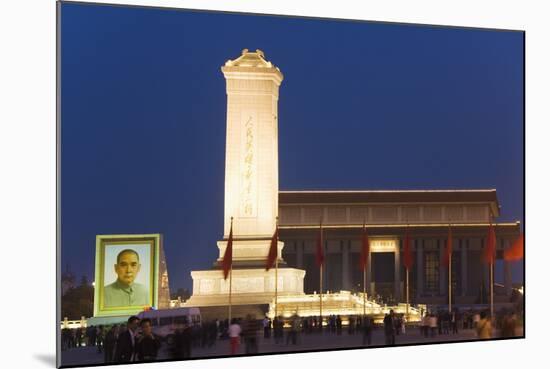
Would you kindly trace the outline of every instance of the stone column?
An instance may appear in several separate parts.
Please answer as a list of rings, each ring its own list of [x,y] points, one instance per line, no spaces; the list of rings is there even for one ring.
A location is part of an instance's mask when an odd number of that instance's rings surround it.
[[[507,296],[510,296],[512,291],[512,282],[511,267],[511,263],[508,261],[503,261],[504,267],[504,280],[505,292]],[[507,239],[505,242],[505,249],[509,247],[510,247],[510,243]]]
[[[446,268],[441,265],[441,263],[439,263],[439,292],[440,296],[447,296],[448,284],[448,272]],[[445,241],[447,240],[439,240],[438,244],[439,246],[439,258],[440,262],[443,259],[445,251]]]
[[[417,280],[416,287],[416,292],[417,298],[421,298],[423,294],[423,286],[424,288],[423,281],[424,274],[423,257],[423,240],[418,239],[416,243],[417,243],[417,249],[416,247],[417,257],[417,262],[416,273],[417,271],[416,280]]]
[[[510,296],[512,291],[511,274],[510,262],[506,261],[504,261],[504,284],[506,296]]]
[[[304,242],[302,241],[297,241],[295,245],[296,245],[295,250],[296,248],[296,260],[297,268],[302,269],[303,269],[303,262],[304,246]]]
[[[342,289],[345,290],[349,290],[351,289],[349,261],[349,250],[350,248],[349,241],[344,241],[343,245],[342,246]]]
[[[395,264],[394,275],[394,295],[397,302],[401,302],[401,269],[400,254],[399,243],[394,253],[394,260]]]
[[[487,303],[489,303],[490,295],[490,287],[491,289],[490,282],[490,275],[491,271],[490,269],[490,265],[486,263],[482,263],[483,267],[483,282],[486,293]],[[485,240],[483,238],[482,243],[483,248],[481,250],[482,255],[485,253],[487,245],[487,244]]]
[[[367,262],[366,284],[367,288],[366,289],[369,297],[374,295],[374,290],[372,282],[372,256],[375,255],[371,252],[369,252],[369,256]]]
[[[467,243],[465,239],[462,239],[461,254],[461,294],[462,296],[466,296],[468,291],[468,254]]]

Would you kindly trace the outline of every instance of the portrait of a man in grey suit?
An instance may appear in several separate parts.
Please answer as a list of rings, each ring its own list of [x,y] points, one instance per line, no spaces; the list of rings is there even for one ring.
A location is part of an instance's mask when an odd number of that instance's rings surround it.
[[[148,288],[145,285],[135,282],[137,276],[140,271],[141,266],[138,252],[132,249],[125,249],[118,253],[114,269],[118,279],[110,284],[105,286],[104,291],[104,307],[143,306],[150,305]]]

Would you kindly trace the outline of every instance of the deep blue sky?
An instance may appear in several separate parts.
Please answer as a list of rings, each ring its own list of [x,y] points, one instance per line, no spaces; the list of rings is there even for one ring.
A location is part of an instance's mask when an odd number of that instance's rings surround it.
[[[216,241],[222,238],[226,100],[225,83],[220,68],[226,60],[238,57],[243,48],[264,50],[267,59],[279,66],[285,77],[280,90],[279,111],[280,189],[421,189],[496,188],[502,209],[501,221],[523,220],[523,33],[519,32],[227,14],[75,4],[62,4],[61,22],[62,228],[62,265],[69,264],[75,273],[94,277],[95,234],[122,233],[163,233],[171,287],[191,287],[190,269],[208,269],[217,256]]]

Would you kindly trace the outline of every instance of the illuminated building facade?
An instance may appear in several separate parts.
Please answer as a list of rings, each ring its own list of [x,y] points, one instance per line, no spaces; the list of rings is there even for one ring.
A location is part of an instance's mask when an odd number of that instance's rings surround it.
[[[453,299],[455,303],[468,304],[483,302],[484,296],[489,290],[489,267],[481,262],[491,214],[495,217],[499,217],[500,209],[495,189],[487,190],[377,191],[281,191],[279,195],[280,237],[284,244],[283,257],[288,265],[305,270],[304,290],[307,294],[319,290],[319,269],[315,263],[315,249],[319,231],[319,220],[323,218],[326,262],[324,269],[324,289],[331,291],[347,290],[354,292],[362,292],[363,275],[358,263],[361,247],[361,239],[363,223],[367,224],[371,253],[369,259],[367,277],[367,292],[370,296],[381,295],[386,300],[405,301],[405,270],[401,262],[404,235],[408,228],[414,263],[409,275],[411,303],[431,304],[446,303],[448,296],[448,269],[441,265],[450,222],[453,236],[452,275]],[[497,239],[497,264],[502,263],[495,275],[495,280],[503,282],[503,288],[495,289],[495,302],[508,302],[512,289],[510,263],[502,260],[503,250],[510,247],[521,231],[519,223],[494,223]]]

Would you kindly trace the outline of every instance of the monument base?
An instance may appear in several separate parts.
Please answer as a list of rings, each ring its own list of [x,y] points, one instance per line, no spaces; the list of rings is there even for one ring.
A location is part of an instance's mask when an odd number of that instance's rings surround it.
[[[266,270],[258,268],[251,269],[232,269],[231,305],[270,304],[274,298],[275,290],[275,269]],[[220,306],[229,305],[229,277],[224,281],[222,270],[209,270],[205,271],[191,271],[193,282],[193,295],[184,305],[188,307],[213,306]],[[279,268],[277,272],[277,296],[304,295],[303,282],[306,271],[293,268]]]

